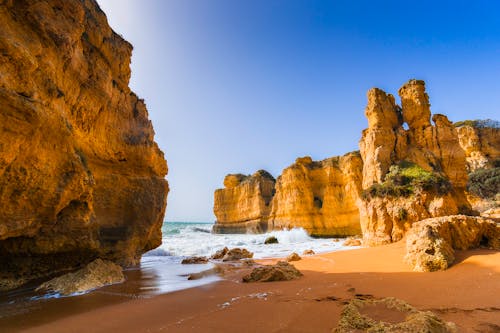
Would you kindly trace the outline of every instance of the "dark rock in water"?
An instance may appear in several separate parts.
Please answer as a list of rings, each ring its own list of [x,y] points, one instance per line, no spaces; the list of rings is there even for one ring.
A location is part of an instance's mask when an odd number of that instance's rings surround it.
[[[182,260],[181,264],[204,264],[208,263],[208,258],[203,256],[195,256],[187,258],[186,258]]]
[[[217,252],[210,257],[212,259],[221,259],[228,253],[229,249],[226,247],[223,248],[223,249],[216,251]]]
[[[260,267],[254,268],[251,273],[243,277],[243,282],[264,282],[281,281],[285,281],[297,279],[303,275],[300,271],[299,271],[292,265],[287,262],[280,261],[275,265],[268,265]]]
[[[272,236],[268,237],[265,241],[264,244],[277,244],[279,243],[278,239],[274,236]]]
[[[233,248],[226,253],[222,259],[224,261],[233,261],[242,259],[247,258],[251,258],[253,257],[253,253],[248,251],[249,250],[238,248]]]
[[[302,259],[297,253],[293,252],[293,253],[288,256],[287,255],[286,261],[289,262],[294,261],[298,261]]]
[[[342,311],[340,320],[337,328],[331,332],[336,333],[365,332],[378,332],[382,333],[397,332],[432,333],[451,333],[457,331],[456,325],[452,323],[443,321],[433,313],[429,311],[419,311],[410,305],[398,299],[392,298],[386,298],[378,300],[368,299],[369,300],[353,299],[347,304]]]
[[[192,230],[196,232],[211,233],[210,230],[202,229],[204,228],[193,227]]]
[[[110,261],[105,261],[100,259],[96,259],[85,267],[75,272],[66,274],[48,281],[39,286],[36,290],[41,292],[41,290],[58,292],[63,295],[67,295],[79,292],[84,292],[111,284],[120,283],[125,280],[121,266],[118,265]]]

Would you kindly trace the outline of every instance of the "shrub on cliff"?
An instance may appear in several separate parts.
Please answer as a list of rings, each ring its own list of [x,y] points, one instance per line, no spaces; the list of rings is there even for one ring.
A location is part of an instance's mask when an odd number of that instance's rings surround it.
[[[472,193],[482,198],[488,199],[492,199],[500,193],[500,167],[489,169],[480,169],[470,174],[467,186],[467,190]]]
[[[500,122],[495,120],[490,119],[486,119],[482,120],[477,119],[475,120],[467,120],[455,122],[454,125],[456,127],[466,126],[470,126],[476,128],[500,128]]]
[[[386,176],[384,182],[379,184],[375,184],[363,191],[362,196],[364,200],[376,197],[407,197],[413,194],[417,194],[426,191],[437,193],[442,195],[448,193],[452,186],[446,178],[438,174],[425,170],[413,162],[401,161],[400,163],[391,166],[389,171]]]

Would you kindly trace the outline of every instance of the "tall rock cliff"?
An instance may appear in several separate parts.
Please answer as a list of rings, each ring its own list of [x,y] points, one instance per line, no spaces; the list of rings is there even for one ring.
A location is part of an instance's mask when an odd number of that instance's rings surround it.
[[[363,169],[363,182],[364,196],[359,202],[361,224],[365,244],[383,244],[401,239],[413,222],[426,218],[470,212],[471,208],[465,197],[465,188],[467,181],[466,154],[460,145],[456,128],[444,115],[437,114],[431,117],[430,105],[423,81],[411,80],[400,88],[401,108],[396,104],[393,96],[375,88],[368,91],[368,104],[365,111],[369,126],[363,133],[359,145],[364,164]],[[409,129],[402,127],[406,123]]]
[[[18,281],[85,264],[98,257],[110,259],[123,264],[135,264],[144,252],[161,244],[161,226],[165,210],[168,185],[165,179],[167,166],[162,153],[154,141],[154,132],[144,103],[128,87],[132,46],[110,28],[105,15],[94,0],[43,0],[37,1],[5,0],[0,2],[0,205],[0,285],[14,275]]]
[[[215,232],[237,233],[244,232],[260,232],[268,230],[301,227],[313,235],[320,236],[340,236],[360,234],[359,213],[356,205],[361,189],[361,176],[362,162],[358,153],[351,153],[341,157],[335,157],[317,162],[308,157],[298,158],[295,163],[285,169],[276,181],[266,171],[260,171],[251,176],[233,175],[227,175],[224,181],[225,188],[216,190],[215,194],[214,209],[217,221],[214,227]]]
[[[214,227],[214,232],[221,233],[259,233],[267,231],[267,222],[270,210],[270,203],[274,193],[275,180],[267,171],[260,170],[250,176],[246,176],[241,174],[231,174],[226,176],[224,180],[224,189],[219,189],[215,191],[214,198],[214,213],[217,217],[218,222]]]
[[[309,234],[317,236],[344,236],[360,234],[359,214],[356,204],[360,194],[361,186],[361,174],[362,162],[358,153],[350,153],[340,157],[334,157],[317,162],[308,157],[298,158],[295,163],[283,170],[282,174],[278,177],[276,185],[276,193],[272,201],[272,207],[269,219],[269,229],[280,229],[298,227],[305,229]]]
[[[394,96],[376,88],[368,90],[368,102],[365,112],[369,127],[363,131],[359,145],[361,154],[353,153],[316,162],[307,157],[299,158],[278,177],[274,186],[274,195],[269,204],[269,189],[265,198],[256,183],[231,181],[224,189],[216,190],[214,211],[217,219],[214,230],[228,232],[256,232],[282,228],[302,227],[311,234],[322,236],[363,234],[365,245],[377,245],[400,240],[415,221],[427,218],[463,213],[474,214],[468,199],[475,199],[474,208],[497,206],[490,198],[487,202],[466,193],[469,172],[482,168],[498,167],[487,174],[477,174],[475,178],[486,179],[487,184],[474,187],[477,192],[490,195],[497,183],[491,183],[497,176],[500,153],[500,138],[497,121],[469,121],[452,124],[445,115],[436,114],[431,116],[430,104],[423,80],[409,80],[398,92],[401,99],[401,106],[397,105]],[[229,175],[226,180],[234,179],[235,175]],[[268,181],[266,188],[274,184]],[[262,180],[255,179],[260,185]],[[260,227],[254,228],[256,222]]]

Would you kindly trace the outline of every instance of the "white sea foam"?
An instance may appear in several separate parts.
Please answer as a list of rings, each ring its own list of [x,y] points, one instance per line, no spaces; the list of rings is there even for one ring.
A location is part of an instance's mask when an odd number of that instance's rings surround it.
[[[180,264],[183,258],[191,256],[208,256],[225,247],[231,248],[241,247],[253,252],[256,259],[268,258],[285,257],[291,253],[296,252],[301,255],[303,251],[311,249],[316,253],[321,253],[345,249],[342,245],[342,241],[335,241],[331,239],[315,239],[309,236],[304,229],[296,228],[290,230],[274,231],[264,234],[211,234],[212,225],[200,223],[172,223],[166,222],[163,227],[163,242],[160,247],[145,254],[141,262],[141,271],[145,281],[152,281],[143,286],[145,293],[164,293],[206,284],[220,279],[215,276],[206,277],[199,280],[190,281],[186,278],[191,274],[212,268],[213,264],[191,265],[184,265]],[[278,239],[279,244],[264,244],[265,240],[272,235]]]

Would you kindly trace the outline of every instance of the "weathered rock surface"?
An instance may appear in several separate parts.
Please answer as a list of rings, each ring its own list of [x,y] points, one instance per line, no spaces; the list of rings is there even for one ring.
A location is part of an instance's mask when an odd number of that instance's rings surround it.
[[[315,253],[312,249],[308,249],[303,251],[303,255],[314,255]]]
[[[305,229],[309,234],[317,236],[343,236],[360,234],[359,213],[356,203],[360,195],[362,162],[358,153],[354,152],[340,157],[334,157],[317,162],[308,157],[297,159],[295,163],[283,170],[276,183],[276,193],[271,203],[272,208],[269,218],[269,229],[280,229],[298,227]]]
[[[267,220],[270,210],[270,203],[274,193],[275,180],[267,171],[260,170],[250,176],[246,176],[241,174],[232,174],[225,176],[224,183],[225,188],[216,190],[214,196],[214,213],[217,219],[217,223],[213,226],[213,231],[217,233],[259,233],[267,231]]]
[[[454,215],[427,219],[414,223],[409,231],[407,235],[405,261],[411,265],[415,271],[430,271],[445,270],[454,263],[454,250],[463,250],[475,248],[482,246],[500,250],[500,224],[493,220],[481,217],[477,217],[461,215]]]
[[[227,251],[222,258],[223,261],[234,261],[247,258],[253,258],[253,253],[245,249],[239,248],[234,248]]]
[[[500,152],[500,139],[497,121],[474,121],[481,126],[454,125],[443,115],[437,114],[431,115],[429,98],[425,91],[425,82],[411,79],[398,90],[402,106],[397,105],[394,96],[376,88],[368,91],[368,102],[365,112],[369,127],[363,131],[359,145],[360,151],[315,162],[309,157],[298,158],[295,163],[284,170],[274,183],[266,182],[266,196],[260,188],[262,181],[256,176],[228,175],[225,180],[225,188],[216,191],[215,212],[217,219],[214,231],[221,232],[228,230],[243,232],[301,227],[314,236],[354,236],[362,233],[364,245],[372,246],[401,240],[414,222],[428,218],[460,214],[477,215],[476,208],[481,207],[481,211],[498,206],[498,199],[485,202],[466,193],[468,171],[498,163]],[[483,163],[473,158],[481,155]],[[469,200],[474,200],[474,208]]]
[[[286,260],[287,262],[298,261],[302,259],[296,252],[295,252],[291,253],[291,254],[287,256]]]
[[[204,264],[208,263],[208,258],[207,258],[203,256],[193,256],[195,257],[190,257],[186,258],[181,261],[181,264]]]
[[[468,172],[473,172],[479,169],[492,167],[500,161],[500,128],[493,127],[475,126],[465,124],[457,127],[459,142],[466,154],[467,168]]]
[[[342,246],[361,246],[362,244],[362,243],[361,239],[355,238],[348,238],[343,242]]]
[[[279,243],[278,239],[274,236],[271,236],[265,239],[264,244],[277,244]]]
[[[364,131],[359,144],[363,163],[363,187],[365,191],[384,182],[391,167],[401,162],[411,163],[436,176],[436,179],[447,179],[451,187],[446,191],[438,191],[431,189],[416,192],[406,197],[401,195],[380,197],[365,197],[359,201],[360,219],[365,245],[378,245],[400,240],[413,222],[426,218],[454,214],[471,211],[471,207],[466,198],[465,189],[467,178],[465,153],[460,145],[456,128],[445,116],[436,114],[432,118],[434,125],[432,125],[429,99],[425,91],[424,81],[410,80],[399,91],[402,107],[396,105],[393,96],[375,88],[368,91],[368,103],[365,113],[368,119],[369,128]],[[403,126],[405,122],[409,126],[406,131]]]
[[[279,261],[276,265],[267,265],[259,267],[253,269],[251,273],[243,277],[243,282],[262,282],[285,281],[292,280],[300,278],[303,274],[299,271],[292,265],[287,262],[283,261]]]
[[[217,218],[214,228],[214,232],[224,232],[229,229],[234,232],[243,231],[259,231],[301,227],[313,235],[324,236],[335,236],[354,235],[360,233],[359,214],[356,204],[360,194],[362,161],[358,153],[350,153],[340,157],[336,157],[317,162],[308,157],[298,158],[295,163],[285,169],[277,181],[262,177],[257,174],[246,178],[239,183],[235,175],[227,175],[224,189],[215,190],[215,198],[214,211]]]
[[[445,322],[433,313],[429,311],[420,311],[401,300],[393,298],[383,298],[385,299],[375,300],[371,299],[367,300],[353,299],[343,308],[338,326],[331,333],[371,332],[376,333],[402,332],[409,333],[450,333],[457,332],[456,325],[450,322]]]
[[[212,259],[221,259],[229,252],[229,248],[228,247],[224,247],[223,249],[217,251],[209,258]]]
[[[16,1],[6,0],[0,6],[0,152],[0,280],[15,275],[17,279],[45,276],[60,270],[71,269],[100,257],[126,265],[137,263],[142,253],[158,246],[161,242],[161,227],[165,210],[168,185],[164,178],[167,172],[167,166],[162,153],[154,141],[154,133],[144,102],[128,88],[132,47],[109,27],[106,17],[94,0],[78,1],[51,0],[35,1]]]
[[[59,293],[62,295],[68,295],[88,291],[111,284],[120,283],[125,280],[122,270],[120,266],[110,261],[106,261],[99,259],[97,259],[83,268],[73,273],[68,273],[59,277],[50,280],[39,286],[36,290],[39,291],[50,291]]]

